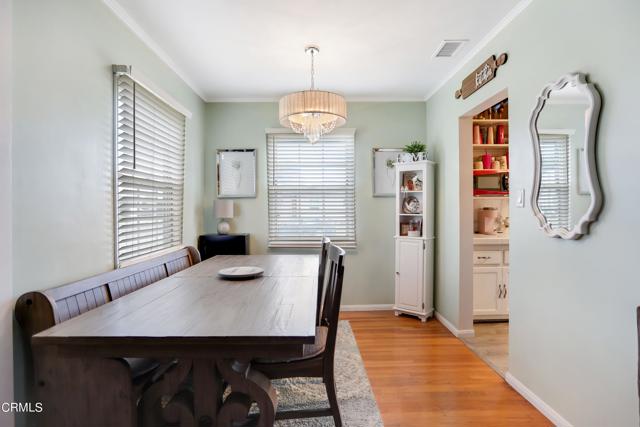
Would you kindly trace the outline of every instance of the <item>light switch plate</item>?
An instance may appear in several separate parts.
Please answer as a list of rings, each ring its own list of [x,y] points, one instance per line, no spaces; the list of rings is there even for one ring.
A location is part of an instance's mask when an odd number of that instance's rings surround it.
[[[525,190],[522,188],[517,190],[516,195],[516,207],[520,208],[524,208],[525,206]]]

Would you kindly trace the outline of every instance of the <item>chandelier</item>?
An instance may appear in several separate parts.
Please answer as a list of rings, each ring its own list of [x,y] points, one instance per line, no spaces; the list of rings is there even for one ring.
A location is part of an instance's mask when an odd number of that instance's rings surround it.
[[[315,89],[315,72],[314,57],[319,51],[318,46],[309,46],[305,48],[305,53],[310,53],[311,59],[311,89],[289,94],[281,98],[279,102],[279,119],[282,126],[291,128],[294,132],[303,134],[312,144],[318,141],[322,135],[329,133],[335,128],[345,124],[347,115],[346,102],[343,96],[334,93]]]

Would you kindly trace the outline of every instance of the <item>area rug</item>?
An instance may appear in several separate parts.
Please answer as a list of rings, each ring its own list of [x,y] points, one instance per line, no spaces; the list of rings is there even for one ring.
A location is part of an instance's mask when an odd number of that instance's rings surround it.
[[[383,424],[353,332],[348,321],[339,321],[335,360],[337,394],[344,427],[382,427]],[[297,378],[273,381],[278,394],[278,410],[315,409],[329,407],[324,385],[321,379],[305,378]],[[324,417],[301,420],[286,420],[275,422],[278,427],[321,427],[334,425],[332,417]]]

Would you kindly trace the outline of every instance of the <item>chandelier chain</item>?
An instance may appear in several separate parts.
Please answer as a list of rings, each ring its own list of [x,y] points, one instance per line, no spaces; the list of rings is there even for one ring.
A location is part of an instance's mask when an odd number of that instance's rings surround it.
[[[310,49],[311,59],[311,90],[314,90],[315,88],[315,68],[314,61],[315,49]]]

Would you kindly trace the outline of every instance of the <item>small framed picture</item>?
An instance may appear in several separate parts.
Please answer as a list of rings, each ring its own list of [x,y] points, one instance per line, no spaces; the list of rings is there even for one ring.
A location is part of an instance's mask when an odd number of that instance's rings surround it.
[[[219,149],[217,152],[217,184],[218,198],[252,198],[256,197],[256,149]]]
[[[396,173],[395,164],[398,154],[404,151],[400,148],[373,148],[372,153],[372,166],[373,174],[372,178],[373,184],[373,197],[391,197],[395,196],[396,184]]]

